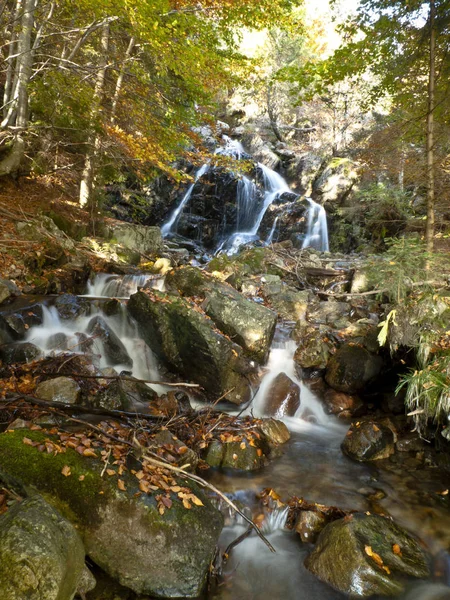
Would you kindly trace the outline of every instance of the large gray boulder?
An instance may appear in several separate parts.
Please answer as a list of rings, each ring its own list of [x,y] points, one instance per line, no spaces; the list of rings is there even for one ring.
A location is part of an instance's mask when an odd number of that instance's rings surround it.
[[[342,443],[341,448],[344,454],[357,461],[364,461],[385,459],[394,453],[395,436],[392,430],[384,424],[372,421],[363,421],[352,425]]]
[[[16,285],[12,281],[4,279],[0,279],[0,304],[16,296],[20,295],[20,291]]]
[[[82,580],[84,572],[84,550],[82,542],[74,527],[40,496],[35,496],[13,506],[0,519],[0,596],[6,600],[72,600]]]
[[[359,178],[358,169],[358,165],[348,158],[334,157],[319,174],[314,181],[311,194],[313,199],[321,204],[328,202],[333,202],[340,203],[348,195]]]
[[[81,393],[81,389],[77,382],[71,378],[63,376],[43,381],[36,386],[35,394],[38,398],[52,402],[59,402],[69,404],[77,404],[80,399]]]
[[[29,342],[14,342],[10,343],[6,343],[0,346],[0,358],[5,364],[26,363],[31,362],[41,357],[42,353],[40,349],[35,345]]]
[[[152,290],[133,294],[128,303],[128,310],[138,323],[141,336],[149,344],[160,359],[186,379],[200,384],[213,399],[226,394],[226,399],[236,404],[242,404],[250,399],[250,381],[255,369],[243,355],[240,347],[216,329],[214,322],[184,298],[168,295]]]
[[[110,463],[109,472],[102,475],[105,465],[97,448],[98,458],[83,456],[66,445],[65,452],[52,453],[42,452],[34,445],[55,439],[46,432],[18,429],[11,432],[0,434],[0,474],[4,480],[12,480],[27,488],[33,487],[75,524],[83,540],[87,555],[109,575],[138,594],[169,598],[179,597],[196,598],[202,590],[223,524],[223,518],[202,490],[186,478],[170,476],[142,464],[140,471],[146,473],[144,479],[149,487],[142,487],[142,480],[134,472]],[[55,596],[59,600],[66,600],[66,596]],[[167,504],[160,503],[163,495]],[[53,595],[41,599],[50,600]],[[54,442],[61,444],[60,437]]]
[[[214,322],[219,329],[242,347],[246,355],[263,364],[267,360],[277,321],[277,314],[271,310],[246,298],[229,285],[220,282],[193,267],[187,267],[178,269],[166,276],[166,283],[169,288],[175,289],[184,296],[194,296],[204,298],[203,307],[206,313]]]
[[[404,576],[422,578],[429,577],[428,557],[418,541],[405,530],[390,520],[380,516],[357,513],[328,524],[321,532],[314,549],[305,562],[305,566],[320,579],[341,592],[356,598],[363,598],[379,594],[385,596],[399,595],[405,588]]]
[[[160,227],[139,225],[133,224],[116,222],[109,230],[109,234],[110,240],[115,242],[130,250],[134,250],[142,254],[152,254],[157,253],[162,250],[163,245]]]
[[[126,349],[123,343],[120,339],[114,332],[105,320],[100,315],[92,318],[88,324],[87,331],[93,338],[101,340],[103,347],[103,351],[109,362],[113,365],[125,365],[131,367],[133,362]]]

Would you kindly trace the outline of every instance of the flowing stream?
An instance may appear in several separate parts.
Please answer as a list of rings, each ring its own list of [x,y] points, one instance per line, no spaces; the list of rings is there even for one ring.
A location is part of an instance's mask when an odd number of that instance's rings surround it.
[[[379,464],[359,464],[344,456],[339,447],[348,427],[333,416],[327,415],[318,399],[296,375],[293,359],[295,345],[289,337],[289,327],[280,325],[277,329],[270,355],[260,387],[247,411],[263,417],[271,383],[279,373],[284,372],[301,387],[301,404],[294,416],[284,419],[291,432],[292,438],[284,447],[284,453],[263,469],[250,473],[225,472],[212,469],[205,476],[221,490],[249,507],[254,513],[260,511],[257,494],[265,488],[273,488],[284,500],[295,495],[310,501],[337,506],[343,509],[392,514],[396,521],[420,537],[439,558],[440,582],[448,583],[448,558],[446,550],[450,545],[450,523],[447,506],[441,493],[448,485],[439,469],[396,461],[394,457]],[[27,340],[37,345],[47,354],[65,351],[85,351],[97,356],[97,367],[114,367],[118,373],[124,369],[143,379],[159,380],[156,362],[151,350],[140,338],[135,324],[127,315],[123,303],[118,303],[118,311],[110,317],[103,311],[108,294],[128,296],[149,279],[142,276],[117,277],[103,274],[90,284],[86,300],[90,306],[89,312],[73,320],[62,320],[54,307],[44,307],[44,321],[42,325],[29,328]],[[298,535],[284,529],[285,513],[281,510],[267,515],[262,527],[277,552],[271,553],[258,537],[252,535],[235,547],[225,568],[222,584],[204,595],[207,600],[251,600],[266,597],[278,600],[338,600],[345,597],[321,582],[305,569],[302,562],[312,547],[301,543]],[[132,363],[119,364],[109,360],[101,339],[93,339],[90,344],[83,346],[89,336],[91,320],[101,318],[122,342]],[[222,551],[247,528],[245,524],[229,514],[220,542]],[[406,595],[404,600],[431,600],[436,599],[427,588],[421,588],[421,596]]]

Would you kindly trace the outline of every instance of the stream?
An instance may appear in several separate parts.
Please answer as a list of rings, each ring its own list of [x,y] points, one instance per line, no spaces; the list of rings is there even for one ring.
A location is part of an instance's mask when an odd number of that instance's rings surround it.
[[[290,339],[291,323],[278,326],[262,383],[246,413],[263,416],[267,392],[275,376],[283,371],[301,386],[301,404],[295,415],[283,419],[291,432],[291,440],[284,446],[282,455],[260,471],[243,473],[210,469],[204,477],[235,500],[251,508],[254,516],[259,512],[257,494],[265,488],[272,488],[284,499],[299,495],[309,501],[337,506],[343,509],[388,514],[424,541],[436,558],[434,569],[438,581],[450,584],[447,549],[450,543],[450,521],[445,496],[440,495],[448,486],[441,471],[425,464],[419,467],[413,459],[404,458],[397,453],[389,459],[372,464],[357,463],[344,456],[339,447],[349,427],[334,416],[327,415],[318,399],[295,374],[293,358],[296,344]],[[274,599],[337,600],[345,597],[321,582],[305,569],[302,562],[310,550],[310,545],[301,543],[297,534],[284,529],[285,513],[274,511],[264,521],[263,530],[277,551],[273,555],[258,537],[251,535],[234,549],[224,570],[222,583],[203,598],[210,600],[250,600],[266,596]],[[140,338],[134,323],[123,309],[113,316],[107,316],[102,309],[102,303],[110,296],[126,298],[147,280],[142,276],[121,277],[101,274],[90,285],[85,297],[91,304],[90,313],[73,321],[61,320],[54,307],[44,307],[43,325],[30,328],[27,338],[48,354],[76,346],[91,319],[101,316],[123,342],[133,363],[132,375],[146,379],[159,379],[156,361],[150,349]],[[221,550],[246,530],[246,526],[230,514],[220,540]],[[116,370],[129,369],[128,365],[114,364],[105,359],[101,341],[96,340],[90,351],[99,356],[99,367],[114,366]],[[423,588],[419,598],[436,598]],[[158,281],[153,284],[162,289],[163,282]]]

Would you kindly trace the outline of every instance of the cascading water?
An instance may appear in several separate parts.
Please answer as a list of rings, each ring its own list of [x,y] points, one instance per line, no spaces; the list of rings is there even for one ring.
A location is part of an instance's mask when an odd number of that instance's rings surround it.
[[[266,245],[270,245],[272,243],[276,229],[279,217],[276,217],[273,224],[270,232],[268,236],[266,241]]]
[[[174,210],[172,214],[168,220],[161,228],[161,233],[163,237],[167,237],[172,231],[174,227],[176,227],[177,222],[184,208],[189,201],[192,195],[195,185],[200,178],[207,172],[209,168],[209,164],[206,163],[196,172],[194,182],[190,186],[187,191],[185,195],[182,199],[178,207]]]
[[[88,283],[88,288],[85,297],[127,299],[140,288],[147,284],[154,288],[164,291],[164,281],[163,277],[155,277],[148,275],[126,275],[122,276],[114,274],[101,273],[96,275],[94,280]]]
[[[324,207],[314,202],[311,198],[307,198],[309,204],[307,230],[303,243],[302,248],[311,247],[321,251],[329,251],[328,232],[326,214]]]

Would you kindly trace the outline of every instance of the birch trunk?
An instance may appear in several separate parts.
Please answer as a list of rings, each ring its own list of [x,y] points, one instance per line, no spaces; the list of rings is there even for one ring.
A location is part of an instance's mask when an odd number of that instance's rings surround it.
[[[109,22],[105,22],[102,27],[101,34],[101,47],[99,65],[95,86],[91,115],[91,124],[84,167],[80,184],[80,190],[79,201],[81,206],[85,206],[91,201],[93,188],[95,167],[100,150],[101,143],[100,136],[94,131],[95,122],[99,114],[104,93],[104,89],[107,66],[109,39]]]
[[[135,39],[136,38],[132,37],[129,42],[121,67],[116,84],[112,105],[110,121],[113,126],[115,122],[115,120],[118,102],[123,83],[124,76],[127,63],[129,60],[133,49],[135,45]]]

